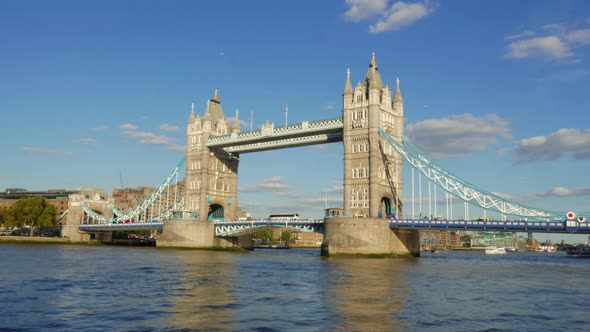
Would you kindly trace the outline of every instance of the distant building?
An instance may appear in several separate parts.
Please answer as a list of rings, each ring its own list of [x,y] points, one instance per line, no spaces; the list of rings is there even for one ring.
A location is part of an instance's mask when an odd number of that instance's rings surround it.
[[[437,248],[443,248],[450,249],[457,248],[461,247],[460,239],[460,235],[456,232],[452,231],[436,230],[420,230],[420,246],[421,250],[431,250]]]
[[[471,236],[471,247],[474,248],[480,247],[481,248],[489,247],[493,246],[498,247],[511,247],[515,248],[518,247],[516,233],[508,232],[473,232]]]
[[[31,191],[21,188],[7,188],[4,192],[0,192],[0,209],[10,209],[14,203],[15,204],[18,199],[25,197],[44,197],[49,204],[53,205],[56,209],[56,219],[59,219],[68,208],[68,198],[70,194],[74,194],[79,192],[79,190],[53,189],[44,191]],[[65,221],[66,216],[61,222]]]
[[[344,215],[344,209],[342,208],[329,208],[325,209],[325,216],[328,217],[339,217]]]
[[[117,188],[112,191],[113,204],[116,209],[122,212],[127,212],[139,205],[151,195],[156,188],[143,186],[136,188]],[[157,216],[165,211],[181,198],[185,195],[185,187],[183,181],[179,181],[177,185],[170,185],[167,190],[162,193],[159,198],[145,213],[141,219],[149,220]]]

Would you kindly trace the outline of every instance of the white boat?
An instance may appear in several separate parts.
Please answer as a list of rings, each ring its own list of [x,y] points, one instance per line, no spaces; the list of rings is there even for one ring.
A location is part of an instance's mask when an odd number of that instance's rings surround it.
[[[502,247],[499,248],[495,247],[488,247],[485,249],[485,253],[488,254],[506,254],[506,249]]]

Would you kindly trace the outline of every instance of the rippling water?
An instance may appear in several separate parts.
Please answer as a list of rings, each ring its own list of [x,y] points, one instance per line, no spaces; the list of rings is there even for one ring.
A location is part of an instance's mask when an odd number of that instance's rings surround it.
[[[317,250],[260,250],[245,253],[97,246],[43,245],[23,245],[1,244],[0,249],[0,330],[89,331],[187,331],[196,330],[219,331],[469,331],[544,331],[553,330],[582,331],[590,329],[588,302],[590,298],[590,259],[569,258],[563,253],[518,253],[496,256],[475,252],[427,253],[418,259],[322,258]]]

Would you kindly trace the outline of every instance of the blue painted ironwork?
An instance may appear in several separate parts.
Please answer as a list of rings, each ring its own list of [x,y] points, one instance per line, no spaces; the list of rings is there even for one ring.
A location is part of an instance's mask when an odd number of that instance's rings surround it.
[[[117,224],[107,223],[87,224],[83,224],[78,227],[80,231],[94,232],[117,231],[125,231],[148,230],[159,230],[163,229],[163,222],[155,221],[157,222],[143,222],[125,223]]]
[[[119,223],[120,221],[131,220],[139,220],[141,215],[152,207],[162,196],[162,195],[169,186],[174,178],[178,175],[181,167],[184,163],[186,157],[184,156],[160,186],[155,189],[152,193],[136,206],[127,212],[125,213],[122,212],[113,207],[110,207],[114,213],[114,217],[110,218],[99,214],[82,202],[79,204],[84,211],[94,222],[105,223]],[[118,211],[116,214],[114,210]],[[176,206],[177,202],[174,203]]]
[[[563,233],[590,234],[590,223],[582,223],[575,221],[534,221],[512,220],[505,221],[491,220],[486,221],[454,220],[432,220],[390,219],[390,228],[410,228],[440,230],[490,231],[532,232],[549,233]],[[324,233],[324,219],[315,219],[292,221],[278,221],[263,219],[265,220],[231,221],[214,221],[215,236],[222,237],[250,233],[272,227],[277,228],[284,227],[291,228],[307,232]],[[78,227],[82,231],[101,231],[159,229],[163,229],[163,222],[144,222],[142,223],[112,224],[85,224]]]
[[[321,219],[309,219],[289,221],[284,221],[265,219],[263,220],[233,221],[218,221],[214,222],[215,228],[215,235],[220,237],[237,235],[239,234],[250,233],[265,229],[270,227],[274,228],[278,228],[282,227],[291,228],[306,232],[310,232],[323,233],[324,229],[324,221]]]
[[[412,228],[427,229],[450,230],[487,231],[501,231],[524,232],[547,233],[565,233],[590,234],[590,223],[582,223],[575,221],[526,221],[520,220],[506,221],[490,220],[486,221],[466,220],[414,220],[408,219],[400,220],[390,219],[390,227],[395,228]]]
[[[562,220],[567,212],[545,210],[525,205],[499,196],[470,183],[466,181],[442,167],[415,146],[410,143],[406,137],[402,137],[402,142],[397,141],[382,128],[379,128],[379,132],[384,139],[413,167],[442,189],[464,201],[482,208],[499,212],[503,215],[509,215],[518,218],[530,218],[550,220]]]

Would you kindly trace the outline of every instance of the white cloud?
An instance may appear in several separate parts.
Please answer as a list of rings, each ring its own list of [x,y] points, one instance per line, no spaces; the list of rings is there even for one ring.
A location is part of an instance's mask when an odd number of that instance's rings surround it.
[[[590,44],[590,29],[582,29],[580,30],[576,30],[571,32],[566,35],[566,40],[576,46],[582,46]]]
[[[154,133],[150,132],[145,132],[137,131],[138,126],[128,123],[120,126],[125,136],[133,138],[138,140],[141,144],[160,145],[166,145],[171,143],[170,137],[163,135],[158,135]]]
[[[176,132],[180,130],[180,129],[178,126],[172,125],[166,123],[159,125],[160,130],[161,130],[169,132]]]
[[[72,152],[56,150],[54,149],[48,149],[36,147],[22,147],[21,149],[26,152],[32,154],[43,154],[54,155],[69,156],[73,154]]]
[[[126,131],[124,134],[130,137],[138,139],[140,143],[144,144],[163,145],[170,143],[170,138],[164,135],[157,135],[151,132]]]
[[[82,144],[93,144],[97,142],[97,140],[93,138],[78,138],[71,140],[75,143]]]
[[[401,1],[393,4],[390,9],[385,12],[378,20],[375,24],[371,25],[369,29],[370,33],[379,33],[387,31],[396,31],[421,19],[433,12],[434,8],[427,1],[415,3],[406,3]]]
[[[433,158],[438,159],[457,157],[463,157],[475,152],[483,151],[489,146],[498,142],[499,138],[510,138],[508,126],[508,122],[504,119],[494,114],[489,114],[479,118],[471,114],[465,114],[461,115],[452,115],[448,117],[440,119],[431,119],[406,126],[406,134],[412,143],[421,148]]]
[[[570,128],[568,129],[561,129],[546,136],[539,136],[522,139],[518,141],[514,153],[513,160],[517,162],[522,162],[540,160],[557,160],[567,154],[573,153],[576,159],[590,159],[590,128],[583,131],[579,129]]]
[[[329,194],[343,194],[343,184],[337,184],[331,187],[332,188],[323,189],[322,192]]]
[[[379,14],[386,8],[387,4],[387,0],[346,0],[346,4],[350,7],[346,12],[345,15],[350,21],[356,22],[373,17]]]
[[[425,0],[412,3],[401,1],[396,2],[388,8],[388,0],[346,0],[346,5],[350,8],[345,12],[345,16],[351,21],[356,22],[369,19],[374,21],[369,28],[369,32],[376,34],[387,31],[396,31],[421,19],[432,13],[435,9],[430,0]]]
[[[238,189],[244,192],[253,192],[274,191],[279,191],[284,190],[288,188],[288,186],[282,182],[282,178],[277,176],[263,180],[260,184],[258,184],[252,187],[246,187]]]
[[[185,145],[181,145],[171,144],[172,145],[168,145],[167,148],[168,150],[178,152],[184,152],[186,151],[186,147]]]
[[[91,129],[93,131],[103,131],[108,129],[109,127],[106,125],[100,125]]]
[[[337,103],[333,101],[329,101],[331,102],[327,102],[324,106],[324,110],[327,111],[332,111],[336,109],[337,105]]]
[[[568,46],[561,41],[557,36],[549,36],[547,37],[540,37],[527,39],[513,42],[508,45],[508,52],[503,56],[506,58],[510,58],[519,59],[537,56],[555,59],[560,59],[569,57],[573,55]]]
[[[536,195],[543,197],[571,197],[590,196],[590,187],[568,188],[560,187],[556,187],[548,191]]]
[[[565,24],[547,24],[542,27],[545,35],[538,36],[541,32],[536,32],[532,30],[526,30],[515,35],[511,35],[504,38],[506,40],[511,41],[507,46],[507,50],[503,57],[507,59],[523,59],[527,58],[538,57],[563,63],[575,63],[581,61],[579,55],[574,52],[575,49],[590,45],[590,29],[586,27],[578,28],[573,28]]]
[[[518,39],[526,37],[530,37],[535,35],[535,32],[531,30],[527,30],[515,35],[506,36],[504,39],[507,40],[511,40]]]
[[[246,128],[249,130],[250,126],[250,122],[246,120],[242,119],[238,119],[240,127],[243,131],[243,129]],[[233,118],[225,118],[228,120],[228,124],[231,126],[234,126],[235,124],[235,117],[231,117]]]
[[[136,125],[128,123],[120,125],[120,129],[124,130],[133,131],[137,130],[138,127]]]

